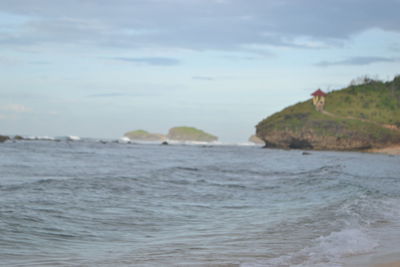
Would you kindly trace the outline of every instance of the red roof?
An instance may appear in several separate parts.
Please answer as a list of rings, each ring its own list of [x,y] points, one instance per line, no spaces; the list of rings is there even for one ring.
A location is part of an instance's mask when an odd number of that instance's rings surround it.
[[[326,93],[319,89],[310,95],[314,96],[326,96]]]

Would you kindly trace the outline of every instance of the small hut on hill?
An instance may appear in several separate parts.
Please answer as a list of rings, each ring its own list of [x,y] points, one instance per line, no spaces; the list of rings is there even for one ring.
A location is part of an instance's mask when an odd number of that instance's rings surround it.
[[[322,111],[324,107],[325,101],[326,93],[319,89],[310,95],[314,96],[313,97],[313,103],[315,107],[318,111]]]

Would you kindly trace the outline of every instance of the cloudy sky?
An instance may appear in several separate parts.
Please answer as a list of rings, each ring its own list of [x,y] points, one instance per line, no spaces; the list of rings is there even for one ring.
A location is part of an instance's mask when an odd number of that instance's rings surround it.
[[[314,89],[320,88],[327,91],[344,87],[354,78],[366,75],[388,80],[400,73],[400,0],[136,0],[0,0],[0,134],[11,134],[63,136],[76,135],[87,137],[118,138],[126,131],[136,129],[165,133],[173,126],[194,126],[219,136],[221,141],[230,142],[246,141],[259,121],[286,106],[307,99]]]

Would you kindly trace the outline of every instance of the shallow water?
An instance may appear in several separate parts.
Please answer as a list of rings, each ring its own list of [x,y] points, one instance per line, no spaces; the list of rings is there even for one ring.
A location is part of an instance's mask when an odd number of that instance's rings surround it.
[[[110,266],[201,265],[278,266],[341,266],[353,256],[378,254],[400,243],[400,157],[360,153],[314,152],[303,156],[301,151],[268,150],[257,147],[242,146],[160,145],[101,143],[93,141],[63,142],[45,141],[19,141],[0,144],[0,266],[77,266],[81,265]]]

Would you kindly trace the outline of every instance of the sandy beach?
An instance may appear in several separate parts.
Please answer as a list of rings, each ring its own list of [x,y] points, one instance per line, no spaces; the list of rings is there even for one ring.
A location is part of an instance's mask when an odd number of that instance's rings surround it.
[[[392,252],[388,253],[384,253],[379,255],[362,255],[353,257],[349,259],[349,261],[343,266],[350,267],[357,267],[361,266],[370,267],[400,267],[400,261],[397,253],[393,253]]]
[[[378,149],[374,149],[368,150],[368,152],[377,153],[387,154],[392,155],[400,155],[400,145],[394,145],[396,146],[392,146]]]
[[[400,261],[396,261],[398,262],[394,262],[379,264],[375,265],[375,267],[400,267]]]

